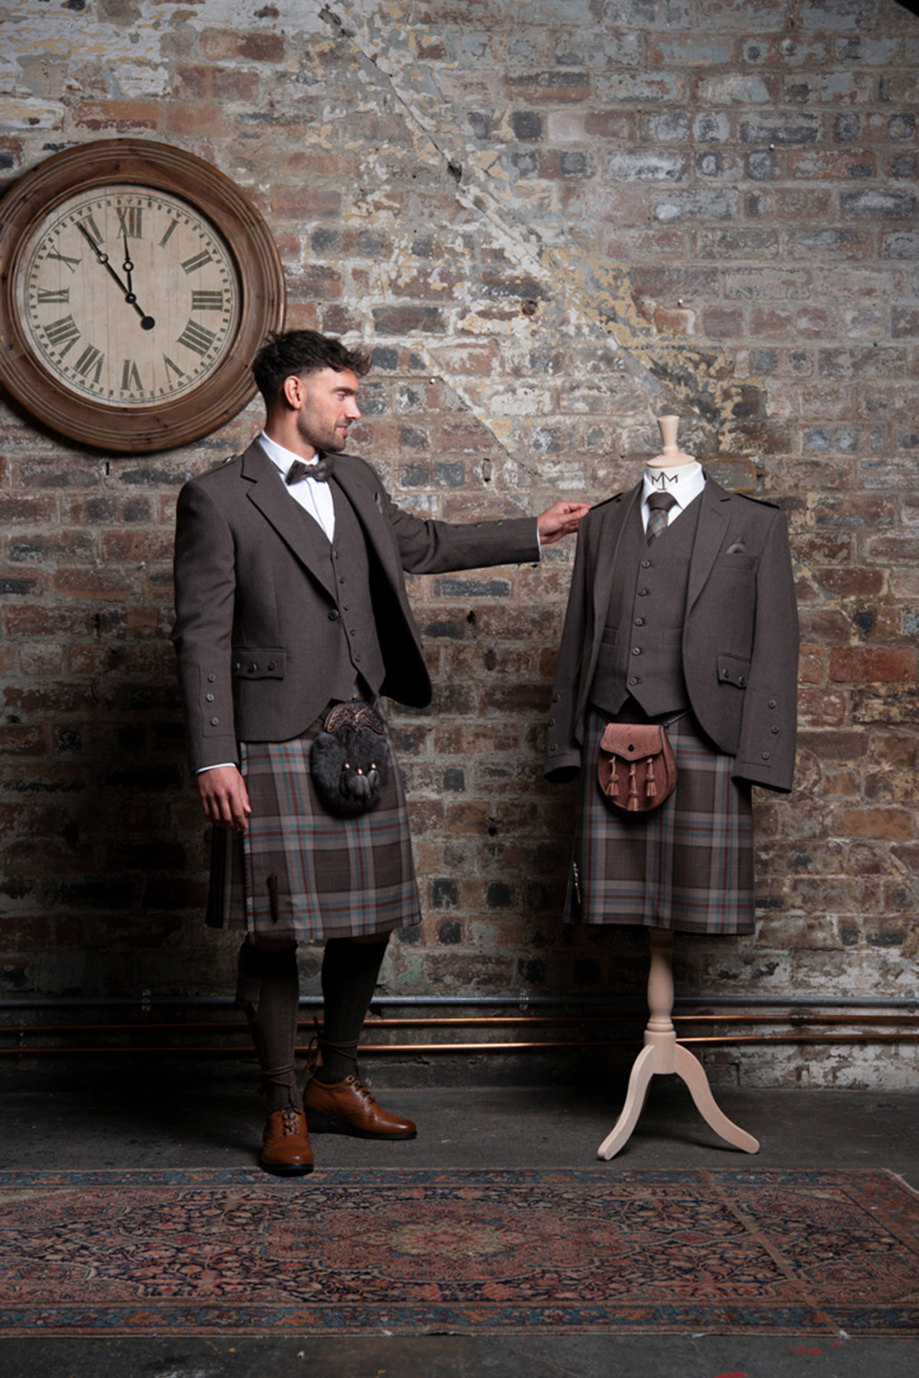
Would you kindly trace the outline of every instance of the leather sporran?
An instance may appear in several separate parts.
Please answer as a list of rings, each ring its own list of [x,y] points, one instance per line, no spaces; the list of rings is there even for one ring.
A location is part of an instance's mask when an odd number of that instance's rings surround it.
[[[323,731],[317,735],[310,752],[310,766],[315,789],[323,805],[334,815],[348,817],[368,812],[379,804],[389,773],[389,754],[383,719],[371,705],[359,700],[335,704],[326,716]]]
[[[662,805],[673,792],[677,778],[677,767],[672,747],[663,723],[607,723],[601,739],[598,760],[598,778],[602,794],[614,808],[626,813],[639,815],[653,811]]]

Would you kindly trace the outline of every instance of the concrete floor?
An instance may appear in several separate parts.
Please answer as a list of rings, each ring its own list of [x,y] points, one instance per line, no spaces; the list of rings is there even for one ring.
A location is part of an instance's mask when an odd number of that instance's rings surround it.
[[[656,1078],[637,1130],[619,1157],[603,1163],[594,1155],[617,1117],[625,1087],[399,1086],[399,1069],[381,1064],[372,1076],[378,1099],[418,1121],[419,1137],[408,1143],[376,1144],[334,1136],[316,1137],[317,1173],[325,1166],[593,1166],[598,1174],[652,1167],[864,1167],[892,1169],[919,1190],[919,1093],[788,1090],[718,1091],[717,1100],[727,1115],[762,1141],[755,1158],[730,1149],[702,1122],[683,1085],[673,1078]],[[919,1370],[919,1337],[831,1342],[807,1336],[576,1336],[545,1333],[493,1338],[453,1336],[212,1340],[52,1340],[45,1338],[0,1341],[0,1378],[268,1378],[285,1373],[334,1378],[578,1378],[818,1378],[915,1378]],[[0,1167],[60,1168],[221,1167],[253,1163],[262,1120],[252,1067],[238,1063],[124,1065],[110,1062],[9,1067],[0,1070],[4,1104]]]

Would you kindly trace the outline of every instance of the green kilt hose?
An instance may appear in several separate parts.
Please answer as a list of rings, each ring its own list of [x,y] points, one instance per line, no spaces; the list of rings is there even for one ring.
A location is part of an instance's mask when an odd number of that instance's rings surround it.
[[[717,751],[688,712],[666,730],[677,762],[677,787],[659,809],[643,815],[626,815],[607,802],[600,789],[596,769],[600,739],[608,719],[591,708],[588,720],[582,773],[582,806],[566,903],[566,920],[598,924],[635,925],[714,935],[751,933],[754,928],[753,838],[751,784],[732,779],[733,757]]]
[[[240,766],[252,808],[247,831],[237,835],[216,827],[213,832],[207,924],[216,928],[245,929],[256,936],[311,941],[382,933],[421,922],[404,791],[391,746],[388,780],[379,804],[367,814],[345,818],[331,816],[317,797],[310,770],[310,746],[322,728],[322,716],[303,735],[285,742],[240,743]]]

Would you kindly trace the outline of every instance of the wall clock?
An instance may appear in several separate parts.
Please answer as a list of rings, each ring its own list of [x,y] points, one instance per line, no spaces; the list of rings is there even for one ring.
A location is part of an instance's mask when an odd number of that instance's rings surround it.
[[[279,256],[266,224],[231,180],[202,159],[166,144],[115,138],[57,153],[27,174],[0,201],[0,380],[10,394],[42,423],[73,440],[115,452],[144,452],[180,446],[227,423],[256,391],[249,366],[266,335],[284,322],[284,279]]]

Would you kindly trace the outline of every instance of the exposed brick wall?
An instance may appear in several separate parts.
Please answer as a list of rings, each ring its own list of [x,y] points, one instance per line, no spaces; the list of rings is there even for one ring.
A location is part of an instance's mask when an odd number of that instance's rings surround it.
[[[392,0],[171,6],[146,0],[58,5],[29,0],[5,24],[6,59],[0,71],[0,169],[7,185],[58,148],[114,135],[149,136],[197,151],[238,181],[268,219],[286,265],[290,323],[361,336],[376,350],[356,441],[407,507],[452,518],[536,510],[557,494],[600,499],[634,481],[658,440],[654,414],[678,410],[682,439],[725,484],[781,502],[791,519],[804,636],[799,787],[790,800],[758,796],[760,927],[755,940],[678,943],[679,989],[709,994],[900,995],[916,988],[917,501],[915,496],[919,230],[916,221],[918,19],[892,0],[433,0],[407,7]],[[6,992],[226,993],[234,946],[202,931],[204,835],[185,772],[169,636],[171,519],[179,484],[245,443],[261,418],[257,404],[197,446],[140,460],[101,456],[66,445],[5,403],[0,411],[2,982]],[[558,920],[575,796],[541,782],[543,727],[572,551],[551,549],[541,566],[418,580],[411,587],[437,689],[428,714],[392,713],[411,794],[426,917],[423,933],[394,945],[385,976],[391,990],[451,994],[635,992],[644,985],[645,945],[622,931],[564,933]],[[843,1052],[748,1058],[744,1076],[903,1081],[902,1060]]]

